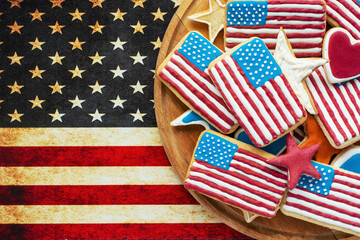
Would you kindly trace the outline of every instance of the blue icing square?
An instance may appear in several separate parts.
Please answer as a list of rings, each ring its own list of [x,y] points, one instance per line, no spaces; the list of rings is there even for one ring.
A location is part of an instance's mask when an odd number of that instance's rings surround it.
[[[268,5],[267,1],[234,1],[227,4],[227,25],[232,26],[258,26],[265,25],[267,16],[268,9]]]
[[[217,48],[204,37],[196,32],[191,32],[184,42],[178,50],[178,52],[186,58],[199,69],[203,72],[213,60],[221,55],[221,51]]]
[[[238,146],[218,136],[211,133],[205,133],[200,140],[197,148],[194,155],[197,160],[201,160],[215,167],[221,168],[227,170],[230,168],[230,163],[233,157],[238,150]]]
[[[306,189],[311,192],[319,194],[326,196],[328,195],[332,184],[335,173],[334,174],[334,169],[326,165],[320,164],[312,161],[312,165],[320,172],[322,176],[320,179],[316,179],[310,176],[303,174],[300,178],[297,187],[300,187]]]
[[[205,120],[199,115],[193,111],[190,111],[188,115],[185,116],[182,120],[183,122],[188,124],[190,123],[197,124],[193,122],[196,122],[202,121],[204,122],[208,125],[210,129],[216,131],[216,128],[214,127]]]
[[[258,38],[254,38],[253,40],[245,44],[232,53],[232,56],[243,71],[245,75],[252,85],[256,88],[260,87],[264,84],[271,79],[275,79],[275,77],[280,76],[282,73],[281,69],[267,48],[262,40]]]

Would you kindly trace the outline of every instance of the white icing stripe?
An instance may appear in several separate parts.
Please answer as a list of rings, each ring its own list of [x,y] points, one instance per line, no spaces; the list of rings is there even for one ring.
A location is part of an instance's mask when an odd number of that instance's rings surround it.
[[[264,100],[265,102],[269,107],[271,111],[274,115],[276,119],[283,119],[281,115],[273,103],[268,97],[265,92],[262,88],[257,88],[257,90],[261,96]],[[278,121],[280,125],[285,131],[288,130],[288,127],[285,121],[281,120]]]
[[[350,195],[342,193],[343,192],[338,192],[334,190],[330,190],[329,194],[335,197],[346,200],[347,201],[349,201],[357,203],[359,200],[358,198],[350,196]]]
[[[310,78],[307,78],[306,81],[307,86],[313,97],[313,101],[317,103],[319,108],[319,110],[321,110],[323,118],[322,121],[326,120],[325,121],[324,125],[329,125],[330,128],[333,132],[336,138],[340,143],[340,144],[344,143],[345,139],[337,128],[334,122],[334,121],[327,110],[318,93],[311,81]],[[316,71],[312,75],[315,81],[318,82],[320,81],[319,77]],[[319,70],[323,70],[322,66],[321,68],[320,66]],[[329,103],[324,103],[327,104]]]
[[[268,9],[279,8],[277,9],[286,8],[303,9],[321,10],[325,9],[323,5],[311,4],[268,4]]]
[[[315,13],[297,12],[289,12],[283,11],[285,12],[275,11],[277,12],[268,11],[267,16],[289,16],[294,17],[292,16],[304,17],[321,18],[324,16],[324,13]],[[304,22],[313,22],[311,21],[301,21]],[[285,20],[284,22],[286,22]]]
[[[234,33],[253,34],[278,34],[279,30],[280,29],[276,29],[266,28],[267,27],[256,29],[242,28],[238,28],[230,27],[231,26],[227,27],[227,32],[230,33]],[[309,34],[320,33],[324,32],[324,29],[314,29],[310,28],[302,29],[292,29],[284,28],[285,33],[287,34],[291,34],[295,33],[300,34],[305,33]]]
[[[356,27],[358,29],[360,25],[360,21],[358,16],[355,15],[350,11],[343,5],[338,1],[329,1],[338,7],[342,13],[341,15],[343,16],[347,16],[353,20],[356,24],[358,26],[353,26]],[[345,1],[350,4],[351,4],[355,11],[359,12],[360,10],[360,8],[357,6],[351,1]]]
[[[247,176],[252,179],[259,182],[267,185],[273,188],[283,191],[285,190],[285,188],[272,183],[267,181],[263,178],[261,178],[254,176],[250,175],[246,173],[240,169],[237,169],[233,167],[230,167],[229,170],[240,174],[243,175]]]
[[[339,183],[333,183],[334,185],[332,186],[337,186],[338,189],[340,189],[355,193],[355,194],[360,195],[360,186],[359,181],[358,181],[354,179],[349,178],[345,176],[340,175],[336,175],[334,178],[334,179],[342,181],[353,184],[357,186],[357,188],[347,186],[347,185]]]
[[[322,44],[323,39],[320,37],[316,37],[314,38],[288,38],[288,39],[291,44],[296,43],[317,43]],[[241,43],[248,40],[248,38],[233,38],[229,37],[225,40],[229,43]],[[264,42],[266,44],[276,44],[277,42],[277,38],[261,38]]]
[[[173,76],[165,69],[162,70],[162,71],[174,84],[178,86],[184,91],[186,95],[192,99],[199,107],[211,115],[214,119],[216,121],[223,126],[228,129],[229,129],[232,127],[228,124],[208,107],[208,106],[198,99],[196,95],[195,95],[186,87],[178,80]]]
[[[277,198],[281,199],[282,197],[282,195],[276,193],[271,191],[271,190],[259,187],[248,182],[242,180],[231,175],[224,173],[221,172],[215,169],[212,169],[205,166],[197,163],[198,162],[194,162],[193,166],[213,173],[228,179],[244,185],[249,186],[255,190],[260,191]],[[251,176],[241,174],[245,177],[250,179],[248,180],[254,181],[254,180]],[[275,189],[271,187],[270,187],[267,185],[268,189],[269,188]],[[281,190],[285,191],[285,187]]]
[[[295,124],[295,120],[292,116],[288,109],[287,108],[281,100],[281,99],[276,91],[273,87],[271,83],[270,82],[266,82],[265,85],[269,91],[270,91],[273,96],[273,97],[278,105],[281,109],[289,122],[293,125]]]
[[[255,200],[260,201],[271,207],[276,207],[277,205],[277,203],[272,202],[267,199],[241,188],[237,187],[222,181],[212,177],[205,174],[194,171],[190,171],[190,176],[198,177],[211,182],[223,188],[224,188],[228,189],[237,193]]]
[[[263,161],[252,157],[241,153],[236,152],[235,155],[239,157],[244,158],[261,165],[266,167],[270,169],[280,173],[284,175],[285,176],[287,176],[287,172],[284,171],[280,169],[273,165],[267,163]]]
[[[262,102],[261,102],[253,91],[248,85],[246,81],[239,72],[235,64],[236,64],[233,59],[229,56],[228,55],[225,59],[225,60],[229,65],[232,70],[235,74],[238,80],[245,92],[247,92],[254,103],[257,107],[259,111],[260,112],[254,115],[259,115],[263,116],[264,120],[269,124],[270,128],[274,130],[277,135],[281,134],[280,130],[276,125],[274,121],[269,114],[265,108],[265,107]],[[274,138],[270,135],[268,140],[270,141]],[[261,128],[261,129],[264,133],[264,129]],[[251,109],[245,108],[249,111]],[[251,116],[255,116],[251,114],[250,112]],[[234,82],[235,84],[235,79]]]
[[[334,16],[344,27],[346,26],[351,32],[357,36],[357,38],[360,38],[360,32],[350,23],[338,13],[333,9],[331,7],[327,6],[327,12],[330,16]]]
[[[351,123],[354,125],[352,126],[357,136],[359,135],[359,130],[357,126],[356,125],[356,121],[357,123],[360,119],[360,116],[355,107],[352,101],[351,101],[349,96],[346,90],[350,88],[347,87],[352,84],[350,83],[346,83],[348,84],[342,85],[339,88],[341,92],[345,99],[345,103],[349,106],[353,113],[353,116],[347,118],[347,119],[351,119]],[[344,88],[346,87],[346,89]]]
[[[360,232],[360,228],[338,221],[337,221],[323,217],[319,215],[307,212],[302,210],[285,204],[281,207],[286,211],[296,213],[302,216],[308,217],[318,221],[336,226],[351,230],[356,232]]]
[[[265,177],[270,178],[282,183],[287,183],[287,180],[279,178],[276,177],[271,174],[270,174],[259,169],[251,166],[243,162],[235,161],[237,160],[232,160],[231,164],[234,166],[235,165],[240,166],[235,169],[243,168],[247,168],[255,172],[265,176]]]
[[[296,101],[289,91],[285,84],[284,80],[279,76],[278,76],[274,79],[282,91],[286,98],[290,104],[292,108],[295,112],[295,113],[299,118],[303,117],[303,112],[300,108],[296,102]]]
[[[319,194],[315,194],[311,193],[308,191],[303,190],[297,187],[290,191],[291,193],[300,195],[309,199],[311,199],[317,201],[333,206],[341,208],[350,212],[360,213],[360,208],[355,207],[348,204],[339,202],[337,201],[331,200],[326,197]],[[287,202],[292,202],[289,200],[287,200]],[[331,196],[331,192],[330,190],[330,194]],[[294,198],[296,197],[291,197]]]
[[[275,211],[271,211],[263,207],[261,207],[248,203],[250,202],[244,201],[238,198],[223,192],[217,189],[211,187],[207,185],[200,182],[189,179],[187,179],[186,182],[194,185],[206,190],[223,196],[227,198],[237,202],[240,204],[247,206],[252,209],[257,213],[260,212],[264,212],[268,214],[274,215],[275,213]]]
[[[352,84],[348,83],[347,86],[350,92],[353,96],[355,100],[355,104],[360,108],[360,101],[359,97],[358,97],[356,92],[354,86]],[[358,81],[357,80],[353,80],[353,82],[358,84]],[[358,88],[357,85],[355,87]],[[360,117],[358,118],[356,119],[360,119]]]
[[[212,79],[216,81],[220,88],[219,90],[221,91],[224,98],[226,98],[234,112],[239,114],[237,116],[240,120],[246,127],[249,132],[256,142],[262,145],[264,144],[260,137],[256,132],[253,127],[249,122],[247,118],[233,98],[231,94],[225,85],[215,67],[214,67],[210,69],[210,70],[213,75],[215,79]],[[218,64],[222,64],[220,61]]]
[[[298,53],[316,53],[321,52],[322,49],[320,48],[306,48],[302,49],[298,48],[294,48],[293,51],[295,54]],[[271,53],[273,53],[275,49],[269,49]]]
[[[230,118],[236,125],[237,121],[234,117],[229,111],[229,110],[222,105],[210,95],[208,94],[201,88],[184,72],[170,61],[169,64],[168,62],[169,67],[174,66],[175,68],[172,67],[174,69],[180,74],[190,83],[194,86],[198,86],[197,88],[199,89],[201,93],[205,94],[205,96],[212,101],[221,112],[229,118]],[[212,84],[202,77],[190,66],[180,57],[174,54],[173,58],[177,61],[189,71],[193,75],[207,86],[210,90],[212,92],[218,96],[221,97],[221,95],[217,88]]]

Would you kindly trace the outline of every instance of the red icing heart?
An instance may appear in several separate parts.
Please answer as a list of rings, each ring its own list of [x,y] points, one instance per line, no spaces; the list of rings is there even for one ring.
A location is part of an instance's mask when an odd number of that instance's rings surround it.
[[[343,31],[335,31],[330,37],[328,44],[328,57],[330,61],[329,64],[332,74],[334,77],[342,79],[349,79],[354,78],[360,75],[360,41],[356,41],[353,45],[351,42],[351,36],[347,34]],[[355,42],[354,38],[352,41]]]

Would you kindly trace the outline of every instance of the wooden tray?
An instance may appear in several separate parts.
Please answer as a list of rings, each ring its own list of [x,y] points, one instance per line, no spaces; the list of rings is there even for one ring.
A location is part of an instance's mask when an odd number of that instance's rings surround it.
[[[249,236],[259,239],[324,239],[328,240],[333,239],[357,239],[356,237],[343,233],[283,215],[279,209],[276,217],[269,219],[259,217],[249,224],[245,222],[242,212],[239,210],[199,194],[191,191],[191,193],[199,203],[225,223],[231,227]],[[189,164],[194,147],[199,135],[204,129],[198,126],[171,127],[170,122],[187,110],[186,106],[176,98],[174,94],[160,82],[159,78],[155,77],[155,106],[157,121],[163,145],[170,161],[180,178],[184,180]],[[175,14],[168,28],[163,40],[162,45],[157,62],[158,67],[169,53],[183,37],[188,32],[194,30],[201,32],[204,36],[208,36],[207,25],[191,21],[187,17],[195,13],[209,9],[208,0],[185,0]],[[223,31],[217,38],[215,43],[219,48],[223,49]]]

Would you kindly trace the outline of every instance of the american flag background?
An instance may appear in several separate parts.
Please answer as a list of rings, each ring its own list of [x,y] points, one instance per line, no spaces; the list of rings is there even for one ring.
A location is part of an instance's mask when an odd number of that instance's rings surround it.
[[[258,38],[254,38],[217,62],[209,71],[211,76],[222,95],[225,101],[238,121],[240,126],[244,128],[249,137],[257,147],[263,146],[275,139],[300,121],[306,114],[306,113],[279,66],[262,40]]]
[[[298,214],[314,220],[321,224],[326,222],[336,227],[341,227],[354,232],[360,232],[360,206],[359,202],[360,192],[360,177],[353,173],[333,168],[329,166],[313,162],[313,164],[317,170],[321,173],[322,177],[318,180],[304,174],[300,179],[298,184],[294,189],[289,191],[287,195],[286,202],[281,208],[287,212]]]
[[[207,213],[187,192],[171,167],[163,150],[156,126],[153,98],[153,83],[156,59],[167,26],[181,1],[176,0],[59,0],[5,0],[0,2],[0,145],[0,239],[182,239],[244,239],[248,237],[229,228]]]
[[[227,48],[232,48],[252,37],[259,37],[263,39],[267,46],[272,52],[275,48],[278,31],[282,26],[286,34],[296,56],[299,57],[308,57],[321,56],[323,36],[325,35],[326,20],[325,15],[325,2],[321,0],[293,0],[289,1],[269,0],[267,1],[233,1],[227,4],[226,47]]]
[[[265,158],[244,149],[240,148],[235,144],[217,135],[207,131],[203,133],[200,138],[194,154],[195,161],[193,162],[185,182],[185,187],[217,199],[255,214],[271,218],[275,216],[280,202],[284,194],[287,187],[287,174],[286,170],[267,163]]]

